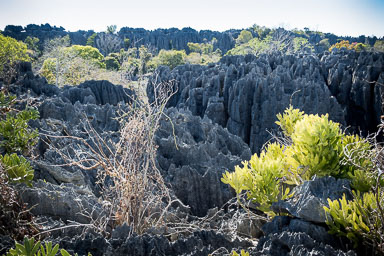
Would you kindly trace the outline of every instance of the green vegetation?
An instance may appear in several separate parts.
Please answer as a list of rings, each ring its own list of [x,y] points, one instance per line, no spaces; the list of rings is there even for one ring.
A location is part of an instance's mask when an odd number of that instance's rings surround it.
[[[381,229],[382,225],[382,221],[378,214],[371,214],[379,209],[378,208],[375,194],[371,192],[365,193],[361,196],[359,192],[354,194],[355,199],[349,202],[344,195],[342,199],[331,201],[333,200],[328,199],[329,207],[324,207],[327,214],[327,224],[330,228],[330,233],[339,235],[340,236],[345,236],[354,242],[356,248],[358,244],[362,239],[376,240],[376,242],[380,242],[380,234],[371,231]],[[380,198],[380,203],[383,203],[383,198]],[[371,222],[374,226],[369,225]]]
[[[155,68],[160,65],[163,65],[168,66],[172,69],[179,65],[185,64],[185,61],[186,55],[185,51],[171,50],[160,50],[159,54],[151,60],[149,66]]]
[[[0,78],[6,83],[10,83],[15,74],[15,67],[17,63],[24,61],[30,61],[30,57],[29,57],[27,49],[27,45],[24,43],[7,36],[3,36],[0,32]]]
[[[354,50],[358,52],[364,50],[365,50],[369,47],[367,45],[360,43],[352,42],[354,43],[349,43],[349,41],[345,40],[343,40],[333,45],[329,48],[329,51],[332,51],[334,48],[339,49],[344,48],[348,50]]]
[[[241,250],[239,255],[236,251],[232,251],[231,256],[250,256],[249,252],[244,251],[246,250]]]
[[[95,39],[97,35],[97,33],[93,33],[92,35],[88,37],[86,44],[87,46],[91,46],[94,47],[95,43]]]
[[[280,145],[276,143],[273,143],[268,145],[266,149],[261,152],[260,156],[253,155],[249,162],[245,161],[243,163],[243,168],[236,166],[235,168],[235,172],[231,173],[227,172],[223,175],[222,182],[231,185],[235,190],[237,195],[241,194],[243,190],[247,192],[247,198],[258,204],[258,209],[271,215],[274,214],[270,210],[271,203],[286,199],[290,197],[290,192],[289,188],[284,189],[282,183],[282,179],[284,176],[286,163],[283,151],[284,148]]]
[[[373,45],[374,50],[382,52],[384,52],[384,40],[377,40],[374,45],[374,47]]]
[[[265,39],[261,40],[258,38],[254,38],[247,42],[248,43],[241,44],[233,48],[226,53],[226,55],[243,55],[250,54],[259,55],[259,54],[268,52],[271,48],[272,41],[272,37],[268,35]]]
[[[74,45],[69,47],[57,47],[54,57],[46,58],[40,70],[41,75],[45,77],[49,83],[56,83],[56,85],[60,85],[69,84],[74,85],[79,84],[87,79],[89,73],[93,70],[97,70],[105,68],[104,58],[97,48],[89,46]]]
[[[294,53],[299,52],[305,50],[313,51],[313,46],[309,43],[307,38],[299,37],[295,37],[293,40]]]
[[[247,30],[242,30],[239,35],[237,39],[236,38],[236,43],[239,44],[243,44],[248,43],[252,38],[253,40],[253,36],[251,32]]]
[[[30,164],[29,163],[23,156],[19,156],[15,153],[14,153],[10,155],[8,154],[3,155],[5,156],[0,155],[0,162],[2,163],[10,181],[14,183],[18,182],[19,183],[24,183],[31,187],[32,186],[32,182],[34,175],[34,171]]]
[[[6,154],[4,155],[0,155],[0,161],[6,171],[8,178],[11,182],[22,182],[31,186],[31,182],[33,178],[34,172],[30,165],[25,158],[14,153],[15,152],[19,152],[27,154],[31,146],[35,145],[37,141],[38,132],[29,128],[28,123],[29,120],[33,120],[38,118],[39,114],[37,110],[28,108],[22,111],[17,112],[11,108],[12,105],[15,101],[15,97],[6,95],[2,92],[0,92],[0,108],[2,113],[0,116],[0,135],[1,139],[0,146],[5,150]]]
[[[259,204],[259,209],[271,215],[273,215],[269,208],[273,202],[289,197],[289,190],[285,188],[289,185],[299,185],[305,180],[310,180],[315,174],[317,177],[330,176],[352,179],[353,183],[356,187],[367,187],[366,183],[372,181],[368,179],[360,179],[361,175],[357,174],[359,169],[354,165],[346,163],[342,164],[345,158],[344,152],[344,148],[353,142],[353,147],[358,149],[356,154],[348,157],[355,157],[355,160],[365,167],[372,166],[372,162],[366,159],[363,161],[357,156],[370,148],[369,144],[357,136],[351,136],[347,135],[340,129],[340,125],[329,120],[327,115],[307,115],[297,109],[290,107],[284,113],[277,116],[278,122],[286,137],[286,141],[290,141],[289,145],[281,145],[277,143],[271,143],[261,152],[260,156],[254,155],[249,162],[243,162],[243,167],[236,166],[235,172],[231,173],[226,172],[223,176],[223,182],[233,187],[238,195],[245,190],[249,199]]]
[[[340,129],[340,125],[329,120],[327,115],[307,115],[297,109],[290,107],[282,114],[277,115],[277,122],[284,134],[286,144],[269,143],[259,156],[255,153],[249,162],[243,162],[243,167],[236,166],[233,173],[226,172],[221,180],[233,187],[238,197],[244,190],[248,198],[258,205],[258,209],[271,216],[275,214],[269,209],[272,203],[291,196],[288,186],[300,185],[305,180],[310,180],[315,176],[320,177],[329,176],[350,179],[355,200],[347,201],[345,195],[339,200],[328,200],[328,207],[324,207],[327,218],[326,222],[330,229],[330,233],[345,236],[354,242],[355,246],[362,242],[371,246],[382,254],[384,250],[381,246],[384,241],[382,231],[384,215],[380,207],[384,202],[384,194],[381,188],[384,183],[381,179],[382,174],[378,175],[374,162],[376,152],[368,142],[356,135],[347,135]]]
[[[35,241],[34,237],[29,239],[26,237],[24,237],[24,243],[22,244],[15,242],[15,249],[11,249],[7,254],[7,256],[54,256],[58,253],[59,249],[59,244],[57,244],[53,247],[51,242],[45,243],[45,248],[43,245],[42,246],[40,241]],[[63,256],[70,256],[70,255],[66,250],[62,249],[61,248],[60,253]]]

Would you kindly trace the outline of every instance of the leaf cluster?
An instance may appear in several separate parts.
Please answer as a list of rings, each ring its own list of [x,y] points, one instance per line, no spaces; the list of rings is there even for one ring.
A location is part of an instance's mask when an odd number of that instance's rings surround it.
[[[58,253],[59,249],[59,244],[54,245],[53,247],[52,242],[45,243],[45,247],[42,245],[40,241],[35,241],[34,237],[29,239],[26,237],[24,237],[23,245],[17,242],[15,242],[15,249],[12,249],[5,255],[10,256],[54,256]],[[61,249],[60,251],[60,255],[65,256],[70,256],[70,255],[65,249]]]
[[[357,192],[353,191],[354,195],[354,200],[347,200],[345,195],[340,199],[331,201],[333,200],[328,199],[328,207],[324,206],[324,209],[327,215],[327,219],[326,223],[329,227],[331,234],[335,234],[341,236],[345,236],[354,242],[355,248],[362,240],[375,241],[380,244],[382,234],[376,232],[381,229],[383,223],[380,216],[376,196],[373,192],[364,193],[362,196],[359,191]],[[380,193],[380,199],[379,203],[382,204],[383,200],[382,193]]]

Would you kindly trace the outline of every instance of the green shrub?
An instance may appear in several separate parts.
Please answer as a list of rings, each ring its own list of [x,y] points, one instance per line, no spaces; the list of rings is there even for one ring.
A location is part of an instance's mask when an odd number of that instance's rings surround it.
[[[307,38],[300,37],[296,37],[293,39],[293,43],[294,51],[295,53],[300,51],[305,50],[313,51],[313,47],[309,42]]]
[[[120,65],[117,59],[113,57],[109,56],[108,56],[103,60],[105,61],[106,69],[109,70],[118,70],[120,69]]]
[[[254,38],[249,41],[246,43],[238,45],[227,52],[226,55],[243,55],[250,54],[259,55],[259,54],[267,52],[271,48],[272,38],[268,35],[265,39],[261,40],[258,38]]]
[[[154,67],[161,65],[169,66],[172,69],[179,65],[185,64],[185,59],[186,55],[185,51],[173,50],[161,50],[158,55],[159,56],[154,57],[148,65]]]
[[[331,201],[333,200],[328,199],[328,203],[329,207],[323,207],[327,214],[327,220],[326,222],[330,229],[330,233],[341,236],[345,236],[355,243],[355,247],[364,239],[373,242],[379,242],[381,239],[380,235],[373,231],[382,229],[382,221],[378,214],[372,214],[378,211],[376,196],[373,192],[369,192],[362,195],[358,192],[354,192],[354,200],[348,201],[344,195],[342,199]],[[383,204],[383,198],[380,196],[380,204]]]
[[[356,136],[345,135],[340,128],[339,124],[329,120],[327,115],[307,115],[297,109],[290,107],[282,114],[277,114],[277,123],[284,132],[286,145],[275,143],[269,144],[266,149],[261,152],[260,156],[253,155],[249,162],[243,162],[244,167],[235,166],[235,172],[226,172],[223,176],[222,181],[234,188],[237,196],[245,190],[249,199],[259,204],[259,209],[271,215],[269,208],[272,203],[290,196],[289,191],[286,187],[290,185],[299,185],[305,180],[309,180],[315,175],[319,177],[326,176],[331,176],[339,178],[348,178],[352,180],[352,187],[364,190],[373,185],[373,179],[366,170],[373,167],[373,161],[369,158],[360,157],[367,156],[371,148],[370,144]]]
[[[242,193],[243,190],[247,191],[247,198],[258,204],[258,209],[271,215],[273,214],[270,210],[271,203],[286,199],[290,197],[290,192],[289,188],[283,188],[282,179],[284,177],[286,164],[282,145],[274,143],[268,145],[266,149],[261,152],[260,156],[253,155],[249,162],[245,161],[243,163],[243,169],[236,165],[235,170],[236,171],[231,173],[227,172],[223,175],[222,182],[233,187],[238,195]]]
[[[97,33],[93,33],[92,35],[88,37],[86,44],[88,46],[94,47],[95,43],[95,39],[97,35]]]
[[[248,43],[252,38],[253,40],[253,36],[251,32],[247,30],[242,30],[239,35],[237,39],[236,38],[236,42],[237,44],[241,44]]]
[[[0,142],[0,146],[5,148],[6,152],[18,152],[16,151],[25,152],[32,145],[36,144],[36,139],[38,135],[37,130],[33,130],[29,128],[28,123],[29,120],[33,120],[39,118],[39,112],[34,109],[26,109],[16,114],[12,112],[8,112],[5,118],[0,121],[0,134],[3,140]]]
[[[384,40],[376,40],[375,45],[374,43],[373,49],[377,51],[384,52]]]
[[[11,182],[24,183],[28,185],[28,186],[32,186],[32,182],[34,175],[34,171],[28,161],[22,156],[19,157],[16,153],[14,153],[10,155],[8,154],[3,155],[5,156],[0,155],[0,160],[3,165],[5,170],[7,173],[8,177]]]
[[[19,242],[15,242],[15,249],[11,249],[7,254],[7,256],[54,256],[58,253],[59,249],[59,244],[56,244],[53,248],[52,246],[52,242],[45,243],[45,248],[43,245],[42,246],[40,241],[35,241],[34,237],[29,239],[26,237],[24,237],[24,243],[22,244],[17,243]],[[63,256],[70,256],[70,255],[66,250],[62,249],[61,248],[60,253]]]
[[[232,251],[231,256],[250,256],[249,252],[244,251],[246,250],[241,250],[239,255],[236,251]]]
[[[68,56],[75,57],[80,57],[84,59],[84,60],[88,60],[90,61],[101,68],[105,68],[105,64],[103,62],[104,57],[99,51],[97,48],[91,46],[73,45],[71,46],[63,49]]]
[[[12,38],[7,36],[3,36],[0,32],[0,79],[3,79],[5,82],[10,83],[12,79],[15,74],[15,66],[18,62],[27,61],[31,61],[27,51],[27,45]]]
[[[46,58],[40,70],[40,74],[46,78],[49,83],[59,86],[67,84],[76,85],[81,83],[89,78],[89,74],[96,70],[101,72],[106,66],[103,55],[99,51],[98,49],[90,46],[74,45],[70,47],[60,47],[58,48],[54,58]]]

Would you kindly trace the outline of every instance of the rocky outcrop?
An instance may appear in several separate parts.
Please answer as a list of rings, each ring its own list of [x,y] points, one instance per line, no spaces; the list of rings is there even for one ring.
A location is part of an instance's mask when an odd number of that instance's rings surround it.
[[[256,250],[267,255],[338,255],[357,255],[352,251],[344,252],[353,246],[345,239],[337,239],[332,235],[329,234],[325,225],[325,214],[322,206],[328,206],[327,197],[333,200],[340,199],[345,193],[348,198],[352,199],[352,194],[347,180],[337,180],[332,177],[322,177],[310,181],[306,181],[301,185],[294,189],[294,196],[284,202],[280,201],[271,207],[277,213],[288,213],[293,217],[285,216],[276,216],[273,221],[265,224],[262,228],[264,235],[259,241]]]
[[[250,159],[251,154],[249,148],[239,137],[230,135],[227,130],[213,123],[207,118],[203,120],[197,116],[193,116],[190,112],[171,108],[165,113],[169,116],[170,120],[166,119],[162,120],[160,127],[157,133],[156,140],[158,147],[158,154],[157,159],[161,172],[171,186],[176,195],[182,202],[190,207],[193,214],[199,216],[205,216],[209,208],[220,207],[233,197],[233,193],[228,186],[222,183],[220,179],[225,171],[234,171],[234,166],[240,164],[242,160]]]
[[[191,28],[184,28],[180,30],[176,28],[164,29],[157,29],[152,31],[139,28],[122,27],[118,33],[121,38],[126,38],[130,39],[131,45],[137,47],[144,45],[150,45],[159,50],[162,49],[169,50],[173,49],[184,50],[189,54],[188,42],[201,43],[210,41],[214,38],[218,39],[214,45],[214,49],[219,49],[224,53],[235,46],[235,40],[240,32],[240,30],[234,30],[222,32],[206,30],[197,31]]]
[[[177,66],[173,71],[166,67],[159,68],[156,82],[150,82],[147,90],[150,100],[154,100],[151,83],[159,83],[163,81],[172,81],[178,90],[169,103],[169,107],[176,107],[180,109],[188,109],[195,115],[202,117],[207,116],[213,121],[225,127],[232,133],[239,136],[248,144],[253,152],[258,152],[266,141],[271,137],[270,133],[277,133],[276,114],[281,113],[291,104],[307,113],[329,114],[331,119],[345,125],[351,126],[350,132],[375,132],[380,120],[382,102],[381,98],[384,74],[384,54],[375,52],[346,52],[340,51],[322,56],[308,55],[283,55],[279,53],[274,53],[258,57],[250,55],[246,56],[225,56],[219,63],[206,66],[188,65]]]
[[[94,33],[94,31],[85,31],[69,32],[65,31],[65,28],[61,27],[52,26],[47,23],[39,25],[34,24],[30,24],[24,27],[21,26],[7,25],[2,33],[6,36],[12,37],[18,40],[24,41],[28,36],[38,38],[41,44],[48,40],[58,37],[62,37],[68,35],[70,36],[71,42],[72,44],[85,45],[88,37]]]

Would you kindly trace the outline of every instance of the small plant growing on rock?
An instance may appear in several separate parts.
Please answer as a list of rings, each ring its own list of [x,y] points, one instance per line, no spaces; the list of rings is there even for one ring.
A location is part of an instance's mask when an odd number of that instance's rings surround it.
[[[24,237],[23,245],[17,242],[15,242],[15,249],[11,249],[7,254],[7,256],[54,256],[58,253],[59,249],[59,243],[52,247],[52,242],[49,242],[45,243],[45,247],[42,245],[40,241],[36,241],[36,243],[34,237],[30,238]],[[70,256],[70,255],[66,250],[62,249],[61,248],[60,253],[63,256]]]

